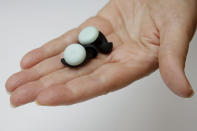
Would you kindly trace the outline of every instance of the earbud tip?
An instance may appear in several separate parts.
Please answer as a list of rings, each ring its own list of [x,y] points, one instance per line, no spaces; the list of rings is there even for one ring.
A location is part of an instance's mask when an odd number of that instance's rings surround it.
[[[113,43],[111,42],[107,43],[103,43],[99,45],[98,46],[100,52],[106,54],[110,53],[111,52],[113,47]]]
[[[93,45],[86,45],[85,47],[87,55],[86,54],[86,59],[90,59],[94,58],[98,55],[97,48]]]

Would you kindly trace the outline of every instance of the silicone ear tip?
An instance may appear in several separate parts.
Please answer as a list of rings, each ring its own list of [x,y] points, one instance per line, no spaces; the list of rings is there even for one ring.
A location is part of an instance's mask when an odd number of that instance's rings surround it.
[[[85,48],[87,53],[86,57],[87,55],[87,59],[95,58],[98,54],[97,49],[94,45],[86,45]]]
[[[100,52],[106,54],[110,53],[111,52],[113,47],[113,43],[111,42],[107,43],[103,43],[99,45],[98,46]]]

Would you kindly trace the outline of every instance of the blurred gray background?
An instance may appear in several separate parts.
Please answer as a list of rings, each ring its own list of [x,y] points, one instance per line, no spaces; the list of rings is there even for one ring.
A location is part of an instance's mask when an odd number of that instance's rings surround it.
[[[0,131],[51,131],[135,131],[197,131],[197,95],[189,99],[183,99],[174,95],[167,89],[162,80],[158,71],[154,72],[151,76],[147,77],[136,82],[121,90],[81,103],[70,106],[48,107],[37,106],[34,102],[18,108],[12,108],[9,103],[9,96],[4,87],[6,79],[12,74],[20,70],[19,64],[20,60],[24,54],[32,49],[37,47],[69,30],[77,26],[89,17],[95,15],[97,11],[101,9],[109,0],[52,0],[22,0],[13,1],[9,0],[0,0],[0,84]],[[186,65],[186,72],[195,91],[197,91],[197,58],[197,35],[195,35],[191,44]]]

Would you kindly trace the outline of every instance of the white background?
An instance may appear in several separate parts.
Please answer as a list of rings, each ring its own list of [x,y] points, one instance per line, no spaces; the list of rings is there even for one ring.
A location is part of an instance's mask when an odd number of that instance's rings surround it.
[[[74,131],[197,131],[197,95],[189,99],[182,99],[172,94],[165,86],[161,79],[158,70],[150,76],[136,82],[121,90],[78,104],[70,106],[48,107],[37,106],[36,104],[32,103],[16,108],[12,108],[9,103],[9,96],[4,87],[6,79],[13,73],[20,70],[19,63],[22,56],[31,49],[35,48],[67,31],[68,30],[77,26],[86,19],[91,16],[95,15],[97,11],[103,7],[107,2],[107,0],[66,0],[62,1],[56,0],[52,1],[46,0],[39,1],[33,0],[19,0],[15,1],[7,0],[0,0],[0,84],[0,131]],[[191,44],[186,66],[186,72],[195,90],[197,91],[197,58],[197,34]]]

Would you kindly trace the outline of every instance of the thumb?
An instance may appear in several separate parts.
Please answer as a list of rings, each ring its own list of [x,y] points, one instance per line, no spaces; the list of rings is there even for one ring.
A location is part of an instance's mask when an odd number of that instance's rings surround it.
[[[188,26],[179,25],[175,24],[167,25],[163,31],[161,31],[161,36],[160,40],[161,43],[159,51],[159,69],[162,77],[165,83],[169,88],[172,91],[179,96],[184,97],[188,97],[192,96],[194,92],[193,91],[184,71],[185,66],[185,62],[188,50],[189,44],[190,41],[194,32],[190,33],[188,29]]]

